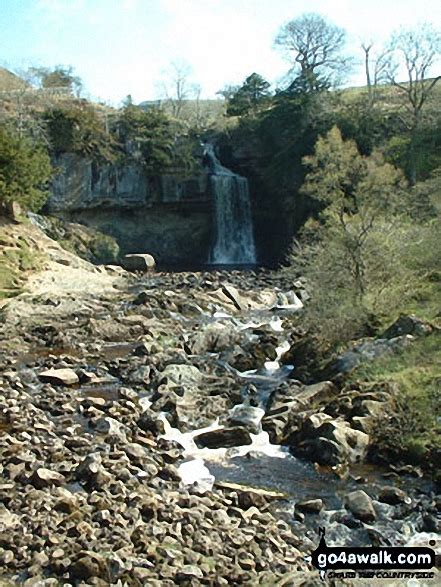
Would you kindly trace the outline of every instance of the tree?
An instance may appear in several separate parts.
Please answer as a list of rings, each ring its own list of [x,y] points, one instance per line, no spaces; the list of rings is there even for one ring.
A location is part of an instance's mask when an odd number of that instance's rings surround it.
[[[173,162],[172,151],[174,140],[174,133],[169,119],[166,114],[157,108],[150,108],[146,112],[136,106],[129,105],[122,109],[121,115],[117,125],[117,133],[124,150],[129,156],[142,165],[149,175],[161,174]]]
[[[258,109],[266,100],[270,93],[269,91],[270,85],[263,77],[256,73],[254,73],[247,77],[242,86],[238,89],[228,98],[227,115],[237,116],[245,114],[251,111],[255,113]]]
[[[320,137],[317,142],[314,155],[305,157],[303,162],[309,170],[302,188],[302,192],[324,204],[322,219],[335,238],[339,240],[345,253],[346,261],[353,281],[354,301],[361,304],[366,292],[366,282],[365,277],[366,261],[364,253],[368,239],[378,220],[386,215],[395,211],[398,205],[397,196],[403,186],[403,175],[389,163],[385,163],[381,155],[376,153],[368,157],[361,156],[354,141],[344,141],[338,128],[334,126],[325,137]]]
[[[82,81],[78,76],[74,75],[74,71],[71,66],[67,67],[59,65],[52,69],[45,67],[34,67],[29,69],[28,76],[33,84],[42,89],[47,90],[63,90],[72,95],[79,97],[82,89]]]
[[[380,83],[386,81],[386,68],[387,70],[389,52],[387,49],[381,50],[372,56],[373,42],[365,42],[360,46],[364,52],[364,63],[365,67],[366,83],[368,90],[368,103],[369,107],[372,107],[377,97],[377,88]]]
[[[415,292],[409,285],[410,280],[416,285],[415,276],[408,261],[412,225],[400,211],[404,184],[402,173],[389,164],[377,153],[364,157],[360,155],[354,141],[344,141],[338,127],[333,127],[328,134],[318,139],[314,154],[302,160],[308,171],[301,191],[320,203],[322,209],[318,220],[308,222],[300,240],[295,245],[290,259],[292,268],[307,278],[313,295],[308,305],[304,323],[327,344],[338,344],[369,333],[373,316],[376,320],[379,314],[393,311]]]
[[[164,78],[159,85],[159,89],[161,96],[169,107],[172,116],[178,119],[182,117],[185,103],[194,97],[198,92],[198,86],[190,80],[192,71],[190,65],[184,61],[174,61],[164,73]]]
[[[275,42],[287,55],[293,65],[289,74],[300,80],[306,91],[314,91],[335,85],[343,72],[348,66],[348,59],[342,55],[346,35],[345,31],[329,22],[318,14],[308,13],[283,25],[276,38]]]
[[[42,207],[47,197],[46,187],[52,172],[49,156],[42,147],[37,147],[26,140],[12,134],[0,127],[0,204],[7,204],[15,201],[25,208],[36,211]]]
[[[74,102],[50,108],[43,113],[43,117],[47,130],[51,151],[56,155],[68,152],[74,152],[88,156],[97,161],[112,161],[115,157],[115,143],[107,132],[105,121],[99,115],[97,109],[87,102]]]
[[[430,78],[431,72],[441,53],[441,33],[430,24],[426,23],[414,29],[403,29],[393,34],[389,46],[390,57],[387,64],[387,77],[389,81],[401,94],[404,98],[404,103],[409,116],[407,124],[410,135],[407,157],[407,171],[410,182],[414,185],[417,179],[417,153],[416,144],[422,121],[423,113],[426,104],[441,76]],[[406,77],[406,81],[399,81],[399,77],[404,73]]]

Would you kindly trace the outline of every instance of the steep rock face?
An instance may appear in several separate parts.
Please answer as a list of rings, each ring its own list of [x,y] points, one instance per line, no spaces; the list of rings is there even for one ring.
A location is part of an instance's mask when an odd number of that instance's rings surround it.
[[[70,221],[79,222],[92,226],[116,238],[122,253],[139,252],[150,252],[162,263],[203,263],[207,262],[211,241],[211,199],[208,174],[201,166],[200,173],[183,181],[176,172],[152,178],[147,177],[140,166],[129,164],[123,166],[100,164],[74,154],[64,154],[54,163],[58,170],[53,182],[47,206],[48,212]]]
[[[291,245],[293,237],[303,225],[306,219],[312,214],[312,202],[298,191],[302,182],[302,175],[301,166],[293,161],[289,179],[285,183],[280,182],[277,189],[270,185],[263,172],[263,164],[265,160],[265,155],[259,142],[248,136],[223,137],[220,143],[220,150],[221,160],[229,168],[248,179],[253,211],[254,231],[256,239],[257,256],[261,263],[268,265],[277,265],[283,260]]]

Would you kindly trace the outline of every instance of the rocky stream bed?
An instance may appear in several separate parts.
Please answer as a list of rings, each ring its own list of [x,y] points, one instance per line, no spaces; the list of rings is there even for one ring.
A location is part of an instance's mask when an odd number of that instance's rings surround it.
[[[0,339],[0,453],[0,553],[1,585],[219,585],[319,585],[321,580],[304,559],[318,545],[318,527],[326,527],[328,545],[372,545],[439,544],[441,498],[432,484],[416,468],[390,467],[384,470],[365,464],[371,422],[381,414],[391,392],[387,388],[342,390],[334,382],[297,380],[300,365],[291,365],[302,333],[299,312],[307,296],[302,280],[292,283],[266,272],[156,273],[136,277],[116,268],[87,270],[82,288],[64,263],[66,272],[45,277],[43,285],[3,306]]]

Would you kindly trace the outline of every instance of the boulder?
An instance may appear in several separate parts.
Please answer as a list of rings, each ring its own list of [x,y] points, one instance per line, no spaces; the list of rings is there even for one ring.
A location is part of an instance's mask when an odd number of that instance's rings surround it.
[[[330,400],[337,395],[338,391],[337,387],[330,381],[322,381],[315,384],[305,386],[295,395],[295,399],[300,402],[308,404]]]
[[[161,375],[165,376],[168,380],[176,385],[187,386],[197,385],[202,380],[202,374],[198,368],[192,365],[180,364],[170,364],[162,371]]]
[[[301,441],[292,447],[294,451],[298,451],[308,458],[323,465],[335,465],[346,462],[353,463],[360,462],[366,454],[369,442],[369,435],[362,431],[351,428],[348,423],[342,420],[334,420],[326,414],[320,413],[308,417],[304,422],[297,439]]]
[[[381,489],[378,499],[380,501],[392,505],[397,505],[403,503],[409,504],[411,500],[407,494],[402,490],[396,487],[392,486],[386,486]]]
[[[412,314],[413,315],[402,315],[382,334],[381,338],[392,339],[403,335],[422,336],[430,334],[433,330],[433,326],[429,323]]]
[[[67,368],[60,368],[58,369],[54,368],[41,372],[39,375],[40,380],[44,383],[49,383],[53,385],[62,385],[67,386],[74,385],[79,383],[79,378],[75,371],[71,369]]]
[[[121,440],[126,440],[126,435],[127,429],[125,425],[119,422],[115,419],[111,417],[103,417],[96,420],[95,425],[96,431],[106,435],[106,436],[115,438]]]
[[[336,359],[328,368],[332,373],[337,374],[349,373],[361,364],[373,361],[382,356],[395,353],[410,345],[415,339],[413,335],[404,335],[388,339],[387,338],[371,339],[355,344]]]
[[[55,471],[49,469],[43,468],[37,468],[28,480],[33,485],[38,489],[40,489],[52,486],[59,486],[66,482],[65,477],[61,474]]]
[[[252,440],[249,432],[244,427],[235,427],[233,428],[224,428],[203,433],[194,437],[194,441],[199,448],[228,448],[252,444]]]
[[[124,269],[131,271],[149,272],[155,270],[156,262],[153,256],[149,254],[128,254],[123,257],[121,262]]]
[[[377,516],[371,499],[363,490],[358,490],[350,493],[346,496],[345,503],[347,508],[351,511],[354,516],[362,521],[367,523],[375,521]]]
[[[78,481],[82,481],[94,486],[102,487],[108,484],[111,479],[111,475],[106,471],[102,465],[102,459],[100,453],[93,453],[85,457],[83,461],[79,463],[75,471],[75,477]]]
[[[323,501],[320,499],[312,499],[310,500],[304,500],[296,503],[296,510],[299,510],[303,512],[310,513],[319,513],[323,508]]]
[[[264,409],[261,408],[248,406],[240,404],[234,407],[230,412],[227,419],[227,423],[230,425],[242,426],[253,433],[257,433],[259,429],[259,425],[265,413]]]

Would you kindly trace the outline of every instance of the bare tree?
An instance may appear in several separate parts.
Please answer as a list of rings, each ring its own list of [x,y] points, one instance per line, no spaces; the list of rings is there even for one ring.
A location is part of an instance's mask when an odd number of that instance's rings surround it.
[[[368,90],[368,100],[370,108],[374,104],[377,98],[377,90],[379,85],[383,82],[387,81],[386,71],[388,66],[389,58],[389,49],[381,49],[377,52],[373,52],[374,43],[370,41],[371,42],[363,42],[361,47],[365,55],[364,63],[365,67],[366,83]]]
[[[344,30],[329,22],[318,14],[310,13],[301,16],[283,25],[275,40],[275,44],[283,50],[293,64],[290,74],[301,80],[303,85],[307,91],[314,91],[323,87],[329,87],[336,84],[343,73],[347,68],[349,63],[347,58],[342,53],[346,39],[346,34]]]
[[[159,91],[162,99],[164,99],[169,106],[172,114],[175,118],[181,118],[184,107],[186,101],[193,98],[198,93],[197,86],[191,80],[192,71],[190,65],[184,61],[174,61],[164,73],[164,77],[159,86]]]
[[[408,126],[410,133],[410,139],[408,156],[409,172],[409,179],[413,185],[416,180],[416,161],[415,157],[416,139],[422,120],[423,110],[435,86],[441,78],[440,74],[431,78],[433,68],[441,54],[441,33],[429,23],[425,23],[414,29],[403,29],[392,35],[390,43],[390,57],[387,63],[386,72],[389,82],[400,91],[405,100],[405,106],[410,116],[408,120]],[[402,74],[407,78],[403,81],[399,81]]]

